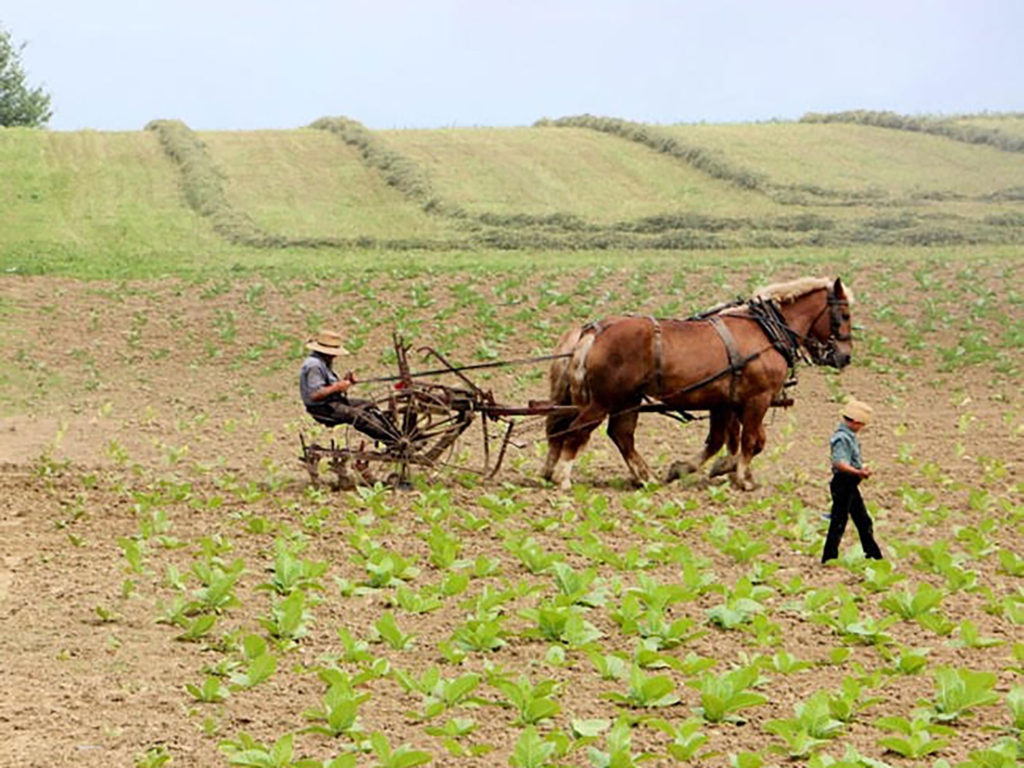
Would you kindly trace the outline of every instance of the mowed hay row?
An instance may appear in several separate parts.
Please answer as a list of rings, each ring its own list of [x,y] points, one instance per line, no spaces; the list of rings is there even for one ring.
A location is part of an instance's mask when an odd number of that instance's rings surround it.
[[[325,130],[299,129],[289,131],[199,132],[213,162],[223,171],[225,193],[232,206],[247,212],[262,228],[293,238],[362,238],[387,239],[451,237],[455,234],[453,225],[441,217],[429,215],[387,183],[377,171],[366,166],[356,150]]]
[[[1024,140],[1024,115],[1017,113],[1004,115],[974,115],[956,118],[951,121],[958,125],[973,126],[983,129],[1008,134],[1018,139]]]

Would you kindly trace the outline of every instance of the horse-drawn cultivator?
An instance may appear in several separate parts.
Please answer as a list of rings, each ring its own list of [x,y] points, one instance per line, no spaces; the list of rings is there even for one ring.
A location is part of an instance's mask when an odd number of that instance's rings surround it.
[[[438,351],[428,346],[419,349],[426,359],[437,361],[441,367],[431,371],[411,372],[409,364],[410,347],[395,336],[394,347],[398,374],[367,381],[393,384],[387,393],[373,399],[372,403],[395,428],[395,438],[386,444],[373,441],[351,428],[344,427],[345,438],[339,441],[332,438],[328,444],[309,443],[300,435],[302,450],[300,460],[316,484],[325,469],[335,475],[334,485],[344,487],[380,480],[390,485],[406,485],[413,466],[428,470],[452,465],[457,441],[471,426],[476,417],[480,416],[484,466],[476,469],[464,468],[490,478],[499,470],[512,439],[516,416],[543,416],[548,414],[575,412],[574,406],[558,406],[545,401],[532,401],[525,406],[511,406],[497,403],[492,393],[477,386],[466,374],[468,370],[550,360],[556,356],[464,366],[454,366]],[[458,378],[459,385],[442,384],[427,379],[445,375]],[[496,452],[491,449],[494,439],[501,439]],[[376,470],[387,468],[383,475]]]
[[[763,449],[766,438],[762,422],[768,408],[791,405],[784,388],[795,382],[794,366],[800,360],[841,369],[850,363],[851,327],[850,302],[840,279],[804,278],[766,287],[750,299],[731,302],[683,320],[664,320],[642,315],[613,316],[566,331],[556,354],[456,367],[431,346],[418,350],[442,367],[413,373],[408,360],[410,347],[394,337],[398,374],[365,381],[394,384],[385,394],[366,404],[386,427],[387,439],[370,439],[346,427],[344,440],[322,445],[302,438],[302,462],[315,483],[325,466],[343,487],[382,480],[394,486],[408,483],[411,468],[468,467],[453,459],[456,443],[480,415],[483,467],[471,470],[488,478],[500,470],[519,417],[545,417],[549,454],[542,475],[568,490],[573,462],[594,429],[608,419],[608,431],[637,484],[653,480],[653,472],[635,449],[634,434],[639,412],[657,412],[686,422],[694,419],[690,411],[708,412],[708,435],[701,450],[689,461],[675,462],[664,477],[669,479],[697,471],[724,446],[728,453],[711,474],[728,473],[741,489],[754,487],[749,461]],[[492,392],[476,385],[467,375],[470,370],[552,361],[550,398],[516,406],[496,402]],[[384,477],[378,477],[373,466],[388,468]],[[436,383],[440,375],[458,384]]]

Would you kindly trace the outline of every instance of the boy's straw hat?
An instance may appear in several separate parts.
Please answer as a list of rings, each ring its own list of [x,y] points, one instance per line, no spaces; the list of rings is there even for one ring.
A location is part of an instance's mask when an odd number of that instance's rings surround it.
[[[872,420],[874,413],[873,408],[862,401],[855,399],[850,399],[844,406],[841,412],[842,417],[850,420],[859,422],[866,425]]]

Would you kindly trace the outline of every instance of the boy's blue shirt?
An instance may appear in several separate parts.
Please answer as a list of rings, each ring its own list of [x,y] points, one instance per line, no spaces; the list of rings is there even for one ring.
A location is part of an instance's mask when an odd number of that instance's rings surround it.
[[[856,435],[845,422],[841,422],[830,438],[831,459],[833,467],[833,472],[838,471],[834,468],[836,463],[846,463],[858,469],[863,468],[861,450]]]

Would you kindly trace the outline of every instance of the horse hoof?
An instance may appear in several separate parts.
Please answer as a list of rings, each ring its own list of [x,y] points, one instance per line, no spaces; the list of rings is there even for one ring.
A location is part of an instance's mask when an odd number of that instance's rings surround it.
[[[664,475],[664,482],[669,483],[675,480],[679,479],[696,471],[696,467],[691,462],[685,461],[676,461],[671,464]]]
[[[737,461],[735,457],[730,456],[720,458],[715,461],[709,473],[709,477],[714,477],[729,474],[735,471]]]
[[[731,483],[734,488],[741,491],[747,492],[755,490],[757,486],[753,481],[744,479],[739,479],[734,473],[731,477]]]

